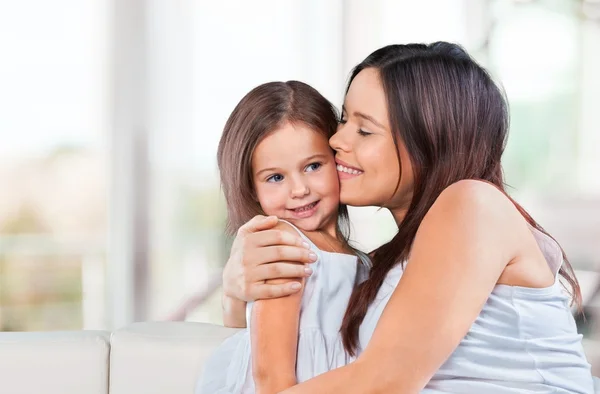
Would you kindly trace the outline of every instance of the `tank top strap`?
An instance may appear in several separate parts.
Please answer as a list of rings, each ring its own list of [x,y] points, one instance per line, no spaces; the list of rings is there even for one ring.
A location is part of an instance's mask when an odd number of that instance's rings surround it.
[[[371,259],[368,254],[356,249],[353,249],[358,259],[362,266],[366,269],[367,275],[369,271],[372,267],[372,263]],[[293,228],[302,238],[304,240],[309,243],[312,249],[322,252],[322,250],[317,247],[301,230],[288,221],[281,219],[278,220],[287,224]],[[335,253],[339,255],[343,255],[344,254]]]
[[[279,219],[279,221],[287,224],[293,228],[300,236],[301,238],[307,242],[308,242],[311,247],[311,249],[315,249],[320,250],[303,232],[294,225],[288,221],[281,219]]]
[[[563,262],[563,256],[562,251],[560,247],[556,241],[549,236],[543,233],[534,227],[528,224],[541,251],[545,259],[555,278],[558,279],[558,274]]]

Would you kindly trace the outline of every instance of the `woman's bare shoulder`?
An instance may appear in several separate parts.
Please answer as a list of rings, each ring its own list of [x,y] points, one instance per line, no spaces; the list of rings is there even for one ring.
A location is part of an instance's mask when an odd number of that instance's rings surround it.
[[[526,234],[528,230],[525,220],[508,196],[497,187],[487,182],[476,180],[461,180],[444,189],[425,216],[417,233],[417,238],[424,237],[432,241],[442,243],[448,238],[449,232],[459,231],[469,236],[464,239],[473,240],[473,247],[491,248],[513,257],[517,255],[522,236]]]
[[[441,192],[440,196],[436,200],[428,214],[439,215],[449,214],[465,220],[473,220],[477,222],[486,221],[490,224],[524,222],[523,218],[515,206],[505,193],[494,185],[484,181],[468,179],[459,181],[449,186]]]

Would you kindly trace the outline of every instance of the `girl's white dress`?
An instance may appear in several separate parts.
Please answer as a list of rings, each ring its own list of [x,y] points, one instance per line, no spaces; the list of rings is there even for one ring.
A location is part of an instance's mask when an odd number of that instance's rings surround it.
[[[320,250],[303,234],[297,228],[290,224],[310,246],[317,256],[317,261],[311,265],[313,273],[306,281],[301,302],[296,372],[298,382],[302,382],[325,372],[347,364],[352,361],[345,351],[341,339],[340,328],[350,296],[356,284],[365,279],[368,274],[369,261],[367,256],[360,254],[359,258],[353,255],[327,252]],[[250,317],[253,303],[249,303],[246,309],[248,328],[235,334],[223,342],[207,361],[202,375],[196,387],[196,394],[229,394],[254,393],[255,389],[252,375],[250,329],[260,329],[260,327],[250,327]]]

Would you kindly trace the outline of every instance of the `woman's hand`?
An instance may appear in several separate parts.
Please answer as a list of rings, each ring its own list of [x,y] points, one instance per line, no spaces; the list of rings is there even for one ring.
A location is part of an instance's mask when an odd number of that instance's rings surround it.
[[[306,264],[316,261],[316,255],[310,251],[309,246],[302,238],[280,230],[273,229],[278,223],[277,217],[267,217],[258,215],[240,228],[234,241],[229,259],[223,271],[223,304],[224,322],[225,326],[245,327],[245,302],[286,296],[301,290],[301,283],[296,281],[278,284],[266,284],[266,280],[273,279],[307,277],[313,272]]]

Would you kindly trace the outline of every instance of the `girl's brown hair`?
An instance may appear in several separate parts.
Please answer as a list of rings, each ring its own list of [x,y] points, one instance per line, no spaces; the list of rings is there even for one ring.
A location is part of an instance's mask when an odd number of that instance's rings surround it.
[[[414,188],[412,200],[405,217],[393,239],[373,252],[373,266],[369,277],[352,295],[341,328],[344,346],[353,355],[357,350],[359,328],[370,305],[391,268],[407,259],[418,228],[427,212],[444,189],[461,179],[477,179],[489,182],[506,194],[501,162],[501,157],[506,143],[509,121],[507,104],[503,94],[486,71],[473,60],[460,46],[443,42],[428,45],[416,44],[387,46],[372,53],[352,71],[348,86],[362,69],[373,68],[379,72],[387,102],[390,123],[395,144],[401,139],[406,146],[414,171]],[[580,288],[572,268],[563,252],[564,263],[559,273],[570,286],[575,303],[581,304]],[[547,235],[541,226],[517,203],[508,197],[530,225]]]
[[[271,133],[286,123],[302,124],[328,139],[336,132],[338,120],[337,112],[334,106],[316,90],[307,84],[297,81],[265,83],[253,89],[238,103],[226,123],[218,148],[217,158],[222,187],[226,199],[228,212],[227,229],[230,234],[234,233],[245,223],[256,215],[264,214],[256,197],[253,183],[252,168],[252,156],[259,143]],[[338,234],[341,240],[347,239],[349,230],[347,206],[339,205]]]

